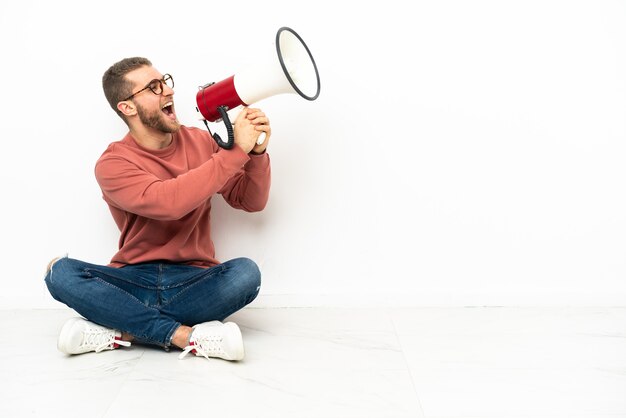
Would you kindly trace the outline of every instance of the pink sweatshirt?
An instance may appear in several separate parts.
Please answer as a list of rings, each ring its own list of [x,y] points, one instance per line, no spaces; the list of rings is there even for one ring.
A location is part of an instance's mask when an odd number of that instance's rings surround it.
[[[230,150],[221,150],[206,131],[183,126],[173,136],[173,141],[167,148],[160,150],[151,150],[141,147],[129,133],[121,140],[111,144],[96,163],[95,174],[114,219],[120,230],[119,250],[108,265],[115,267],[158,260],[207,267],[218,264],[210,234],[210,222],[211,196],[219,192],[232,207],[250,212],[262,210],[267,203],[270,185],[270,162],[268,154],[249,155],[237,146]]]

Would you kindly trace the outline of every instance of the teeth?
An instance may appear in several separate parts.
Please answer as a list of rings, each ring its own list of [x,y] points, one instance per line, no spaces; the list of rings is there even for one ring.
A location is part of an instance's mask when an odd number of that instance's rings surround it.
[[[173,102],[169,102],[165,104],[162,106],[162,110],[163,109],[169,106],[173,105]]]

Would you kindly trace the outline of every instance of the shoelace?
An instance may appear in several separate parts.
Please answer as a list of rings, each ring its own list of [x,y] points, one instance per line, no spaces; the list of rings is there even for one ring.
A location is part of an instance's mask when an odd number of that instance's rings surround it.
[[[182,353],[179,355],[179,359],[183,358],[192,351],[196,351],[196,355],[200,355],[204,357],[208,360],[210,355],[222,354],[223,350],[221,345],[222,341],[222,337],[215,335],[204,335],[206,336],[201,336],[197,339],[193,339],[188,346],[184,348]]]
[[[115,348],[115,345],[128,346],[132,344],[129,342],[116,339],[114,331],[106,329],[97,329],[91,328],[83,332],[84,338],[81,346],[89,349],[93,349],[97,352],[100,352],[108,348],[111,349]]]

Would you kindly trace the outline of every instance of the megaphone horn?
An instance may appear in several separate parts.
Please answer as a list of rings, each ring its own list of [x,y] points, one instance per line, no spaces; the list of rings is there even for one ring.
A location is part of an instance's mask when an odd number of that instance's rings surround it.
[[[216,83],[209,83],[200,87],[196,97],[197,109],[211,134],[207,121],[214,122],[222,119],[228,132],[228,140],[223,142],[217,133],[212,135],[220,147],[227,149],[233,148],[234,142],[234,132],[227,112],[240,106],[247,106],[265,98],[280,94],[297,94],[307,100],[312,101],[318,98],[320,91],[320,79],[318,70],[310,50],[300,36],[293,29],[286,27],[281,27],[277,32],[275,40],[276,56],[265,57],[266,62],[261,62],[236,74]],[[261,144],[265,137],[263,132],[257,143]]]

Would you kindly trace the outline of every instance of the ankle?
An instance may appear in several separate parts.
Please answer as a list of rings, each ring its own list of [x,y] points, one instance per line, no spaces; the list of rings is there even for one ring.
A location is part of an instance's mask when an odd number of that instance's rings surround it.
[[[122,331],[121,336],[122,341],[126,341],[130,342],[134,341],[134,336],[133,336],[130,334]]]
[[[172,337],[171,342],[174,345],[182,349],[188,346],[190,337],[193,330],[192,328],[184,325],[182,325],[177,328]]]

